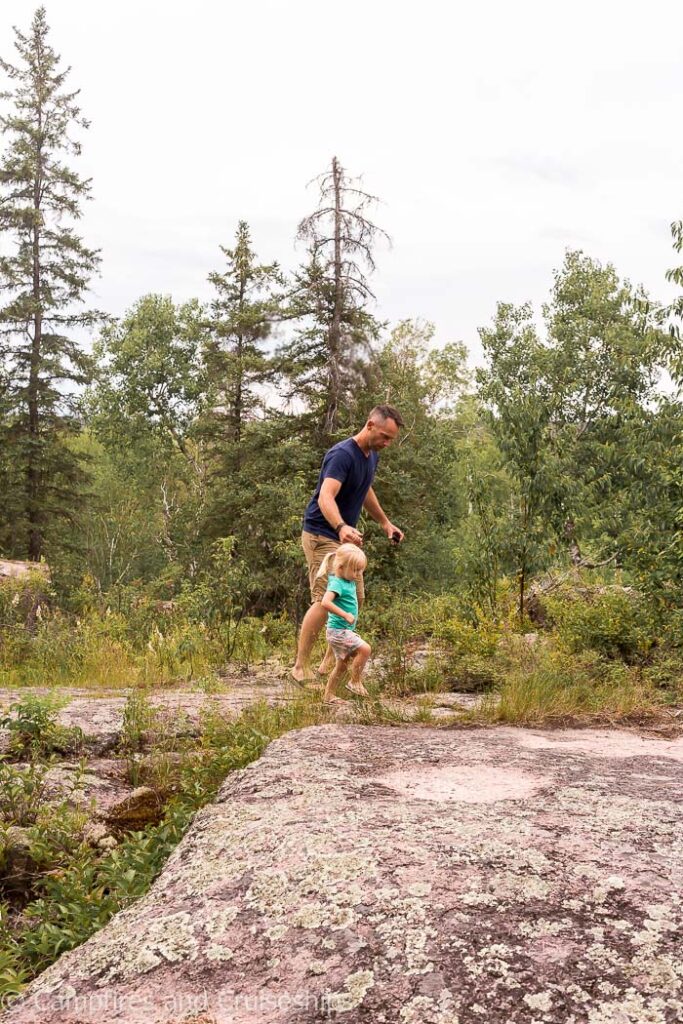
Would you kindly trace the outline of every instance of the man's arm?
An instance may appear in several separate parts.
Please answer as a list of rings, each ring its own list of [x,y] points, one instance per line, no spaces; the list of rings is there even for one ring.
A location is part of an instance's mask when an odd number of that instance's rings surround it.
[[[343,520],[335,499],[341,487],[341,481],[328,477],[323,480],[318,499],[318,505],[325,518],[334,530]],[[346,524],[337,532],[341,543],[353,543],[362,547],[362,534],[354,528]]]
[[[380,504],[376,496],[372,487],[368,491],[367,495],[363,504],[364,509],[368,512],[372,519],[378,523],[383,529],[389,521]]]
[[[392,540],[394,532],[399,534],[399,542],[404,539],[404,534],[399,528],[392,524],[384,512],[376,496],[372,487],[368,491],[363,506],[373,520],[377,522],[388,537]]]

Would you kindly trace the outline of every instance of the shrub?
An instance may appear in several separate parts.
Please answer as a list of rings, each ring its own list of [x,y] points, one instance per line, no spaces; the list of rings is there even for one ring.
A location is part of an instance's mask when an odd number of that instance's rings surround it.
[[[77,727],[64,727],[57,722],[57,709],[54,703],[47,699],[30,695],[10,705],[9,711],[15,713],[0,717],[0,728],[7,729],[10,735],[8,754],[15,757],[25,756],[44,757],[54,752],[63,753],[73,753],[82,749],[84,741],[83,731]]]
[[[444,656],[444,672],[448,680],[449,688],[460,691],[477,692],[489,690],[497,683],[500,677],[501,668],[499,661],[502,631],[499,625],[482,616],[479,623],[475,625],[454,614],[436,626],[434,636],[442,645]]]
[[[551,619],[555,626],[560,644],[569,652],[596,651],[608,658],[619,658],[629,663],[643,660],[655,642],[656,624],[653,614],[640,596],[623,590],[611,589],[570,600],[561,596],[548,599],[547,604]]]
[[[8,907],[0,901],[0,1006],[4,1006],[7,1000],[19,994],[28,982],[30,975],[22,961],[21,951],[13,937],[8,926]]]
[[[54,596],[49,580],[43,571],[36,569],[16,578],[4,579],[0,585],[0,624],[4,627],[19,627],[30,630],[39,622],[47,610],[49,602]]]
[[[14,825],[23,826],[35,823],[45,796],[47,766],[34,764],[20,767],[0,762],[0,818]]]

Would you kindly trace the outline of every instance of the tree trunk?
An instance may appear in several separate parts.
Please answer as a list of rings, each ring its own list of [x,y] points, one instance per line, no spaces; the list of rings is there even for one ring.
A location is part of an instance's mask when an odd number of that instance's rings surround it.
[[[334,196],[334,299],[333,315],[329,333],[329,374],[328,397],[324,428],[326,433],[333,433],[337,425],[340,396],[341,329],[343,300],[342,244],[341,199],[341,168],[335,156],[332,165]]]
[[[241,447],[243,419],[244,336],[241,328],[237,337],[237,367],[235,387],[234,414],[234,439],[236,443],[236,450],[235,467],[238,472],[241,467]],[[240,283],[239,306],[240,322],[243,322],[246,287],[246,281],[244,269],[240,273]]]
[[[38,126],[39,134],[36,157],[36,171],[34,181],[33,207],[34,215],[32,257],[33,267],[32,293],[34,302],[33,329],[27,399],[29,419],[28,429],[27,480],[28,559],[32,561],[39,561],[42,553],[43,539],[41,529],[41,470],[39,389],[42,348],[41,257],[40,243],[41,215],[40,205],[42,176],[42,157],[40,135],[42,118],[39,111]]]
[[[526,579],[526,568],[524,563],[519,572],[519,607],[518,607],[520,626],[523,626],[524,614],[525,583]]]

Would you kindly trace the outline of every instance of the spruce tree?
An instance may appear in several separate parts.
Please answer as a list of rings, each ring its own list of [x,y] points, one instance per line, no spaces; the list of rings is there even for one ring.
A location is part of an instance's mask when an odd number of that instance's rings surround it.
[[[305,401],[324,439],[336,431],[355,390],[360,386],[371,349],[381,326],[367,307],[374,298],[367,276],[375,269],[374,244],[378,236],[389,237],[368,219],[368,211],[378,200],[360,188],[358,180],[350,177],[335,156],[329,169],[317,179],[320,195],[317,209],[300,223],[297,237],[308,244],[308,260],[297,276],[291,313],[300,319],[301,325],[292,341],[283,351],[290,383],[287,395]]]
[[[76,101],[79,92],[64,88],[70,69],[60,67],[60,58],[49,43],[45,9],[38,8],[27,35],[15,28],[16,65],[0,59],[0,67],[9,79],[10,89],[0,94],[10,108],[0,119],[5,148],[0,165],[0,229],[3,254],[0,258],[0,359],[6,371],[2,428],[5,463],[11,465],[12,492],[8,497],[5,515],[12,514],[12,552],[36,561],[46,552],[46,538],[59,521],[73,516],[81,472],[78,460],[68,446],[68,436],[76,427],[77,391],[88,377],[89,361],[74,336],[74,331],[92,326],[102,315],[83,308],[89,281],[99,264],[98,252],[86,247],[72,226],[90,192],[90,181],[82,179],[66,162],[81,151],[74,132],[87,126]]]
[[[237,535],[241,552],[254,533],[253,504],[257,481],[268,477],[272,467],[272,453],[268,453],[268,441],[258,429],[260,421],[268,416],[268,394],[272,388],[273,366],[267,347],[274,324],[280,319],[284,278],[277,263],[260,264],[253,249],[248,224],[241,220],[237,226],[234,248],[220,247],[226,261],[223,270],[208,275],[216,293],[209,309],[208,338],[204,353],[207,388],[206,411],[200,428],[209,458],[211,481],[207,528],[210,536]]]
[[[228,264],[222,273],[213,272],[208,277],[216,292],[210,307],[210,340],[206,347],[205,357],[212,398],[211,424],[216,442],[231,447],[230,461],[239,469],[245,426],[263,404],[263,394],[259,392],[259,386],[265,383],[271,371],[264,345],[278,316],[279,300],[275,290],[284,283],[277,263],[259,265],[252,247],[248,223],[240,221],[237,228],[235,246],[231,249],[220,246]]]

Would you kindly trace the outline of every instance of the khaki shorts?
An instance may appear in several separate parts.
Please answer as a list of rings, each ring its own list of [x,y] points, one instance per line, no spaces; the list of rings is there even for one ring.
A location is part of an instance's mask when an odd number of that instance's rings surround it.
[[[329,553],[333,552],[340,546],[340,542],[326,536],[314,534],[304,531],[301,538],[302,545],[308,566],[309,580],[312,601],[317,602],[321,601],[327,589],[327,576],[316,578],[316,577],[324,557]],[[365,595],[362,571],[356,579],[358,597],[359,603],[363,601]]]

